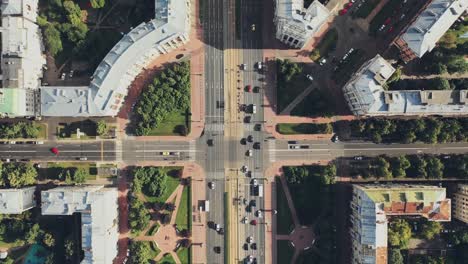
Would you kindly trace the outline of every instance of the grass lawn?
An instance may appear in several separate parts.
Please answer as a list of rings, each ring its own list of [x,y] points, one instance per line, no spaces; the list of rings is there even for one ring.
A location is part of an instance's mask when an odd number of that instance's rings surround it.
[[[186,124],[186,115],[185,111],[180,111],[178,112],[173,112],[169,114],[167,118],[165,118],[163,122],[160,123],[159,127],[156,128],[152,130],[149,134],[151,136],[160,136],[181,135],[181,133],[177,130],[181,126],[185,126]],[[188,131],[189,131],[190,127],[187,127]]]
[[[192,263],[191,261],[190,252],[190,248],[188,248],[180,247],[176,252],[178,256],[181,263]]]
[[[333,132],[333,128],[331,124],[329,123],[317,124],[301,123],[297,124],[293,123],[279,123],[281,124],[277,124],[276,129],[279,133],[287,135],[300,134],[330,134]]]
[[[145,241],[141,243],[148,243],[150,247],[151,251],[151,259],[153,259],[160,253],[160,249],[159,249],[154,241]]]
[[[38,123],[39,130],[38,139],[46,139],[47,137],[47,132],[48,128],[47,124],[43,123]]]
[[[357,17],[358,18],[367,18],[374,9],[378,4],[381,1],[379,0],[369,0],[365,2],[364,2],[360,8],[353,14],[353,18]]]
[[[290,243],[288,240],[277,240],[277,263],[291,263],[292,258],[294,254],[294,248]]]
[[[156,202],[161,203],[165,203],[166,201],[169,197],[174,191],[180,183],[180,180],[179,175],[182,168],[176,167],[169,167],[165,168],[169,177],[168,176],[166,184],[166,190],[162,196],[160,197],[155,197],[147,195],[143,193],[147,201],[147,202],[154,203]]]
[[[167,254],[157,263],[160,264],[174,264],[176,263],[171,254]]]
[[[22,245],[26,242],[19,240],[20,241],[10,242],[5,242],[1,240],[0,241],[0,248],[8,248],[17,247]]]
[[[375,36],[379,28],[385,21],[385,20],[393,14],[399,5],[401,5],[404,0],[389,0],[371,21],[369,25],[369,34],[373,36]]]
[[[59,178],[59,174],[66,168],[72,168],[76,169],[83,168],[87,171],[89,175],[87,179],[90,180],[96,179],[97,171],[96,164],[94,163],[80,162],[58,162],[54,163],[48,163],[47,168],[42,168],[38,169],[38,173],[40,178],[45,179],[57,179]]]
[[[189,199],[190,191],[188,186],[185,186],[183,190],[182,195],[178,209],[176,217],[176,223],[179,229],[184,229],[189,228],[189,211],[190,205],[187,203],[189,203]]]
[[[324,91],[319,89],[315,89],[308,94],[291,112],[291,115],[295,116],[318,117],[330,117],[337,114],[336,112],[335,103],[331,97],[328,93]]]
[[[277,113],[281,112],[285,108],[302,92],[311,84],[304,73],[302,73],[302,70],[292,75],[289,81],[281,79],[281,75],[286,75],[280,72],[280,62],[277,61]],[[294,62],[290,64],[295,64]]]
[[[289,234],[294,228],[294,224],[292,219],[292,215],[288,205],[284,191],[280,181],[277,177],[276,180],[277,192],[276,190],[277,198],[277,212],[278,210],[277,217],[278,222],[277,225],[277,233],[280,234]],[[288,263],[286,262],[278,262],[281,263]]]
[[[151,236],[155,235],[159,228],[159,224],[155,223],[157,224],[155,224],[150,228],[148,230],[145,235],[147,236]]]
[[[315,47],[310,56],[311,60],[316,61],[323,57],[327,57],[329,52],[335,48],[336,48],[336,44],[338,39],[338,33],[336,29],[332,27],[325,35],[317,46],[318,47]]]

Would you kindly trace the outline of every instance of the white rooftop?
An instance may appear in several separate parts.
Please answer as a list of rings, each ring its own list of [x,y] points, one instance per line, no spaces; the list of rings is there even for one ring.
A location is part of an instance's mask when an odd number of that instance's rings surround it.
[[[451,26],[468,8],[468,0],[433,0],[426,8],[408,28],[401,38],[407,43],[409,48],[420,58],[427,52],[430,52],[435,46],[438,41]]]
[[[60,187],[46,191],[41,191],[42,205],[42,214],[47,215],[71,215],[75,213],[81,213],[82,229],[82,249],[85,255],[81,263],[106,264],[111,263],[117,254],[118,226],[118,219],[117,202],[118,194],[116,189],[106,188],[102,186],[78,186],[74,187]]]
[[[34,198],[35,187],[24,187],[26,188],[14,189],[0,189],[0,214],[19,214],[35,206],[36,204]]]
[[[1,7],[0,5],[1,12],[3,16],[22,16],[28,19],[33,22],[35,22],[37,17],[38,0],[1,0]]]

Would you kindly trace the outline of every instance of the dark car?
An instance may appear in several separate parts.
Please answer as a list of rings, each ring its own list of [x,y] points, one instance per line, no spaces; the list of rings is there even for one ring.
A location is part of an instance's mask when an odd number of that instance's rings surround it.
[[[253,88],[253,92],[255,93],[259,93],[260,89],[260,87],[256,86]]]
[[[224,235],[224,228],[220,228],[218,232],[220,235]]]
[[[296,144],[299,142],[295,141],[288,141],[288,144]]]
[[[215,223],[212,221],[208,221],[207,224],[209,228],[214,229],[215,229]]]
[[[251,200],[249,204],[250,207],[256,207],[256,200]]]
[[[214,140],[212,139],[208,139],[207,142],[208,146],[213,146],[214,144]]]
[[[251,247],[252,250],[257,250],[257,244],[256,243],[252,243],[250,247]]]
[[[256,142],[253,144],[253,148],[256,149],[260,149],[260,142]]]
[[[245,116],[244,119],[244,123],[250,123],[251,121],[251,116]]]
[[[253,142],[253,136],[251,135],[250,134],[247,138],[248,143],[249,142]]]
[[[261,131],[261,124],[255,124],[254,129],[256,131]]]
[[[247,251],[249,248],[248,244],[246,243],[245,244],[244,242],[243,249]]]
[[[246,138],[242,138],[240,141],[240,142],[242,145],[246,145],[247,143],[247,139]]]
[[[221,247],[217,246],[214,247],[214,252],[218,254],[222,253],[221,252]]]

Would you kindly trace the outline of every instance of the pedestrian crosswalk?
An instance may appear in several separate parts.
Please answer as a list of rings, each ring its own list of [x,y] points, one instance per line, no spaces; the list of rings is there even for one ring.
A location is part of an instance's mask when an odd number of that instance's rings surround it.
[[[121,150],[123,149],[122,144],[122,140],[117,140],[116,139],[114,147],[115,145],[116,161],[118,162],[122,162],[123,151]]]
[[[214,131],[219,132],[224,131],[224,124],[222,123],[209,123],[205,125],[205,131]]]
[[[274,140],[269,140],[268,143],[268,153],[269,161],[271,162],[275,162],[276,160],[276,141]]]
[[[196,142],[193,140],[192,139],[189,143],[188,160],[191,161],[195,161],[196,149]]]

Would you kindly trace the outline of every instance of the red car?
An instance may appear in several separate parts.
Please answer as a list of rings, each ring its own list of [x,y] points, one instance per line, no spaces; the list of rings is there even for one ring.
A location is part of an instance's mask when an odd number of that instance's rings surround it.
[[[255,220],[253,220],[250,222],[252,226],[253,225],[257,225],[257,220],[253,219]]]
[[[341,11],[340,9],[339,15],[345,15],[348,11],[348,9],[342,9]]]
[[[55,147],[54,147],[50,149],[53,154],[58,155],[59,154],[59,150]]]
[[[248,92],[252,92],[252,86],[251,85],[247,85],[246,87],[246,91]]]
[[[391,22],[391,18],[387,18],[384,23],[386,25],[387,25]]]
[[[354,3],[350,2],[346,4],[346,9],[349,9],[353,4]]]
[[[393,32],[394,28],[393,26],[388,29],[388,33],[389,33]]]

